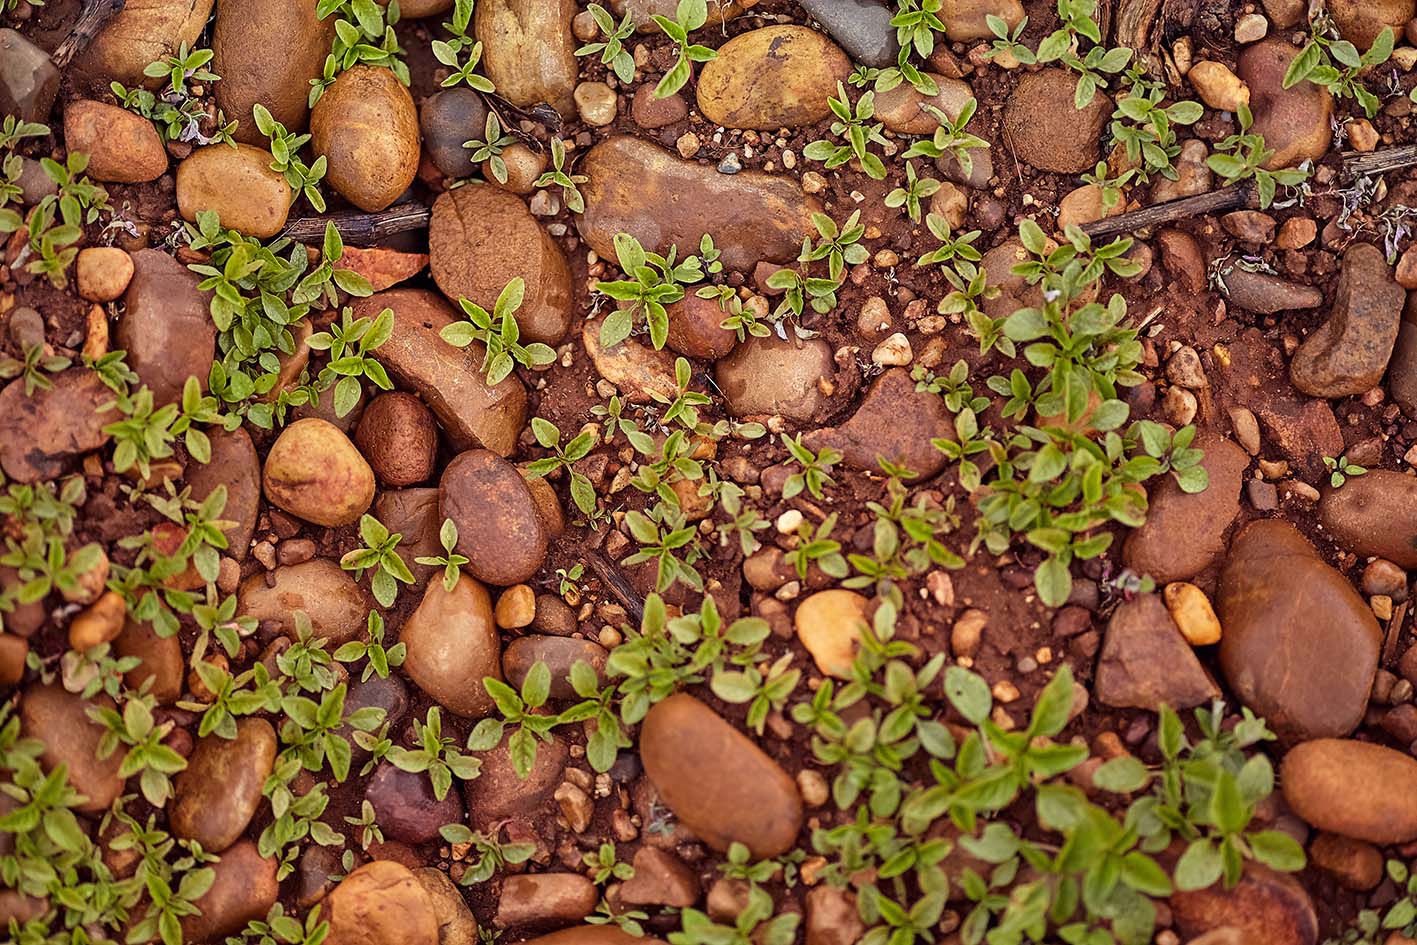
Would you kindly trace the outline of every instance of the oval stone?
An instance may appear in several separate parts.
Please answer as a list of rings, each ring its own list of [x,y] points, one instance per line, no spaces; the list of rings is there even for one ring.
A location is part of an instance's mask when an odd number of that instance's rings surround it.
[[[1267,720],[1282,735],[1301,738],[1347,735],[1359,724],[1367,705],[1383,635],[1370,609],[1342,574],[1325,564],[1295,527],[1282,520],[1260,520],[1248,525],[1234,540],[1219,580],[1215,607],[1223,628],[1219,659],[1226,678],[1241,701]]]
[[[310,619],[314,636],[331,641],[331,648],[363,634],[366,629],[367,614],[374,606],[373,600],[348,572],[329,559],[317,558],[300,564],[277,568],[268,574],[273,583],[267,586],[267,574],[257,573],[244,580],[239,589],[238,614],[251,616],[262,622],[269,621],[278,632],[291,636],[295,633],[294,612],[303,611]]]
[[[94,814],[107,810],[122,791],[125,779],[118,773],[125,753],[119,749],[103,759],[98,759],[98,747],[106,728],[88,717],[86,710],[89,704],[113,709],[113,701],[101,693],[88,701],[56,684],[30,686],[20,699],[20,717],[23,734],[44,743],[40,761],[47,772],[62,764],[67,767],[68,781],[86,799],[74,809],[82,813]]]
[[[258,718],[244,718],[236,722],[236,738],[228,740],[213,733],[199,739],[184,770],[174,779],[174,797],[169,812],[171,830],[179,837],[200,842],[205,851],[219,854],[240,838],[262,800],[262,788],[272,769],[277,749],[276,734],[269,722]]]
[[[1342,547],[1362,557],[1381,557],[1409,570],[1417,568],[1417,478],[1391,470],[1371,470],[1364,475],[1348,478],[1340,488],[1327,488],[1319,504],[1319,518],[1325,529]]]
[[[243,426],[229,432],[214,428],[208,433],[211,449],[211,459],[207,464],[190,463],[185,472],[186,481],[192,488],[192,499],[202,501],[220,486],[227,487],[227,501],[218,518],[232,523],[224,532],[228,542],[226,554],[241,562],[247,555],[255,529],[261,501],[261,473],[260,462],[249,434]]]
[[[598,679],[602,677],[609,653],[598,644],[588,640],[554,636],[532,635],[516,639],[507,646],[502,656],[503,668],[507,681],[517,690],[537,662],[546,664],[551,674],[550,698],[555,699],[570,699],[576,696],[568,676],[577,661],[586,662],[595,672]]]
[[[550,742],[538,742],[531,770],[526,778],[520,777],[514,768],[506,738],[494,748],[479,754],[482,765],[479,777],[462,785],[469,814],[474,823],[483,827],[513,816],[530,816],[549,800],[560,782],[569,758],[569,749],[565,739],[555,735]]]
[[[1297,816],[1316,828],[1381,845],[1407,843],[1417,838],[1417,760],[1401,752],[1379,745],[1348,739],[1325,738],[1298,744],[1284,757],[1280,770],[1280,781],[1286,803]]]
[[[139,665],[125,674],[126,684],[136,692],[146,681],[151,680],[150,692],[160,705],[168,705],[176,701],[181,695],[186,666],[178,636],[159,637],[148,621],[136,621],[130,617],[113,643],[114,654],[121,658],[134,657],[140,660]]]
[[[389,763],[380,765],[369,779],[365,789],[365,798],[374,809],[378,824],[388,838],[410,844],[420,844],[437,838],[442,825],[463,822],[464,812],[461,798],[454,784],[440,801],[436,796],[429,775],[424,772],[406,772]]]
[[[262,475],[263,491],[267,500],[287,512],[318,525],[334,527],[355,523],[372,503],[376,485],[373,470],[346,434],[328,421],[311,417],[297,420],[282,431],[268,452]]]
[[[1021,160],[1040,170],[1053,173],[1074,174],[1093,168],[1100,156],[1099,138],[1112,110],[1112,103],[1105,93],[1098,91],[1089,104],[1080,110],[1075,107],[1076,76],[1062,69],[1050,68],[1024,75],[1019,81],[1006,104],[1003,117],[1005,141]]]
[[[715,378],[724,395],[729,410],[734,416],[775,415],[802,422],[812,421],[829,401],[817,383],[822,379],[832,377],[835,371],[831,348],[819,338],[797,342],[772,337],[764,338],[751,337],[715,365]]]
[[[179,209],[184,219],[195,222],[198,212],[216,211],[223,226],[249,236],[264,239],[274,236],[284,227],[292,198],[291,189],[282,174],[271,169],[271,154],[263,148],[239,143],[232,147],[221,143],[197,149],[178,166],[176,176],[176,195]]]
[[[337,17],[317,18],[315,3],[280,0],[224,0],[218,6],[212,29],[212,70],[223,78],[215,86],[216,101],[228,119],[238,123],[233,136],[239,141],[264,147],[267,139],[256,126],[251,111],[258,102],[291,133],[303,131],[308,121],[310,80],[319,78],[333,39]]]
[[[458,530],[457,551],[469,559],[464,569],[480,580],[497,586],[508,586],[524,582],[533,577],[545,559],[548,547],[548,536],[530,491],[515,466],[488,450],[470,450],[455,457],[445,469],[439,485],[440,509],[442,516],[455,522]]]
[[[181,924],[184,942],[214,942],[238,933],[251,921],[265,918],[278,896],[277,862],[274,858],[261,856],[254,842],[242,841],[224,852],[219,861],[212,864],[215,876],[211,887],[192,904],[200,910],[200,914],[183,917]]]
[[[312,109],[310,127],[314,152],[328,158],[327,183],[353,204],[371,213],[388,207],[409,187],[416,175],[420,152],[417,112],[408,89],[387,68],[358,65],[340,74]]]
[[[1302,885],[1292,876],[1270,869],[1251,859],[1246,863],[1240,882],[1229,890],[1220,882],[1200,890],[1174,892],[1169,901],[1178,928],[1191,943],[1202,941],[1198,937],[1211,930],[1229,927],[1238,930],[1240,941],[1248,945],[1313,945],[1317,940],[1318,922],[1312,901]]]
[[[584,925],[564,929],[528,940],[524,945],[663,945],[662,941],[656,938],[633,936],[613,925]]]
[[[1266,147],[1274,152],[1264,166],[1271,170],[1295,165],[1307,159],[1318,160],[1328,151],[1332,138],[1331,120],[1333,112],[1333,95],[1325,88],[1305,78],[1286,90],[1283,86],[1283,79],[1290,64],[1300,50],[1283,37],[1273,37],[1245,47],[1238,55],[1236,73],[1250,88],[1250,107],[1255,119],[1249,133],[1262,136]]]
[[[640,740],[640,753],[646,774],[679,820],[709,845],[722,853],[734,842],[744,843],[756,858],[774,857],[793,847],[803,822],[803,806],[794,781],[771,757],[702,702],[686,694],[677,694],[656,704],[644,719]]]
[[[850,58],[824,35],[801,25],[782,25],[759,28],[737,36],[721,46],[716,57],[703,65],[697,85],[698,108],[708,120],[728,128],[774,130],[815,124],[830,116],[828,101],[851,73]]]
[[[444,193],[434,202],[429,225],[429,266],[436,284],[453,303],[465,298],[491,312],[501,292],[513,278],[522,277],[525,283],[523,302],[515,317],[524,340],[554,345],[564,337],[572,320],[571,274],[562,251],[517,195],[489,185],[470,185]]]
[[[580,234],[602,258],[615,259],[614,236],[624,231],[639,240],[646,250],[663,254],[676,244],[681,256],[696,249],[704,232],[713,234],[725,267],[747,272],[760,260],[780,262],[796,259],[803,237],[816,234],[811,215],[822,210],[820,202],[783,177],[747,170],[731,175],[720,174],[711,166],[685,161],[654,144],[628,136],[614,136],[592,147],[581,162],[581,172],[590,178],[582,187],[586,210],[575,219]]]
[[[482,584],[463,573],[451,591],[445,590],[441,580],[430,581],[418,606],[401,627],[399,640],[406,645],[404,671],[421,689],[447,709],[461,716],[480,717],[492,711],[494,705],[482,683],[483,677],[501,678],[499,637],[494,622],[490,597]]]
[[[528,107],[546,101],[564,117],[576,114],[572,92],[578,78],[579,66],[575,55],[576,43],[569,24],[579,11],[575,0],[484,0],[477,4],[474,14],[474,33],[484,44],[483,66],[486,74],[496,87],[498,94],[517,106]]]

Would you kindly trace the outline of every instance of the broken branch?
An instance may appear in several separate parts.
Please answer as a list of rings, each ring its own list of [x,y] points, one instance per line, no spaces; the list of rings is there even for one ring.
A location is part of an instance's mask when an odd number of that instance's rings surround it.
[[[52,63],[61,70],[67,67],[76,55],[89,45],[108,24],[111,19],[124,9],[127,0],[88,0],[83,7],[78,18],[70,32],[54,51],[50,58]]]

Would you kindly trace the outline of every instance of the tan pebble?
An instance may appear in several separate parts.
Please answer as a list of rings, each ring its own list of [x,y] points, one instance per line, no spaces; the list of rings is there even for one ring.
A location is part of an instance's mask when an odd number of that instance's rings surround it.
[[[1194,64],[1186,76],[1206,105],[1221,111],[1235,112],[1240,105],[1248,105],[1250,100],[1250,88],[1222,63],[1211,61],[1202,61]]]
[[[873,351],[871,357],[874,364],[885,366],[904,366],[910,364],[913,359],[913,352],[909,339],[902,332],[896,332],[880,343]]]
[[[1392,598],[1386,595],[1375,595],[1370,598],[1370,606],[1375,616],[1381,620],[1390,620],[1393,614],[1393,603]]]
[[[113,301],[123,294],[132,278],[135,268],[132,258],[125,250],[114,247],[89,247],[80,250],[76,262],[77,281],[80,296],[88,301],[99,302]]]
[[[508,588],[502,593],[496,604],[494,614],[497,625],[503,629],[517,629],[530,625],[535,617],[535,591],[526,584],[519,584]]]
[[[699,152],[701,146],[700,139],[693,132],[687,132],[676,141],[676,148],[681,157],[686,159],[691,158]]]
[[[1252,411],[1245,407],[1237,406],[1229,409],[1229,414],[1237,442],[1252,456],[1258,455],[1261,443],[1259,426],[1257,420]]]
[[[122,630],[126,613],[126,603],[120,594],[111,590],[105,592],[91,605],[74,618],[69,627],[69,643],[71,648],[81,652],[115,639]]]
[[[1167,585],[1163,594],[1166,605],[1182,634],[1192,646],[1210,645],[1221,641],[1222,629],[1211,603],[1203,591],[1195,585],[1185,582],[1174,582]]]
[[[1375,150],[1380,140],[1379,134],[1370,122],[1366,119],[1357,119],[1348,123],[1347,128],[1349,139],[1355,151],[1362,152],[1370,152]]]
[[[863,595],[842,589],[831,589],[813,594],[800,602],[794,615],[794,624],[798,638],[812,656],[819,670],[825,674],[839,678],[849,678],[862,630],[866,625],[864,617],[868,601]]]
[[[956,657],[972,658],[977,652],[982,638],[982,633],[988,622],[988,615],[982,610],[971,608],[963,613],[955,622],[951,631],[951,650]]]
[[[796,781],[804,802],[810,807],[819,807],[825,804],[830,798],[829,788],[825,779],[820,773],[813,769],[804,769],[796,775]]]
[[[1004,704],[1008,704],[1018,700],[1021,694],[1016,686],[1011,682],[1007,680],[1001,680],[992,686],[991,691],[996,701]]]

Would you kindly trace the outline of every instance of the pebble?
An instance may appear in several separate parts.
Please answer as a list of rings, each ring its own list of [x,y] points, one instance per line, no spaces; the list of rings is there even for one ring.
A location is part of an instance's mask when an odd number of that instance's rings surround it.
[[[413,871],[415,878],[427,894],[437,919],[439,945],[480,945],[478,924],[460,890],[443,870],[437,867],[423,867]]]
[[[811,421],[830,402],[818,383],[821,378],[834,376],[835,368],[831,348],[821,339],[801,340],[800,344],[771,337],[763,338],[750,337],[732,353],[717,362],[714,371],[716,381],[725,398],[730,413],[737,417],[775,415],[802,422]]]
[[[875,99],[875,118],[891,131],[908,135],[930,135],[941,124],[932,112],[927,111],[927,106],[942,112],[952,120],[957,119],[963,109],[974,97],[971,87],[963,81],[927,72],[926,76],[936,83],[939,92],[932,96],[926,96],[908,82],[903,82],[891,89],[877,93]]]
[[[1294,813],[1315,828],[1351,838],[1381,845],[1404,843],[1417,839],[1417,762],[1408,755],[1379,745],[1342,738],[1322,738],[1296,745],[1284,757],[1279,773],[1284,799]]]
[[[1250,210],[1239,210],[1224,215],[1221,220],[1223,228],[1234,236],[1244,242],[1257,245],[1270,243],[1273,239],[1276,225],[1274,218],[1262,212]]]
[[[126,604],[123,597],[115,591],[110,590],[104,592],[96,601],[73,618],[68,631],[69,645],[71,649],[81,652],[111,641],[117,637],[124,626],[126,611]]]
[[[1220,270],[1226,294],[1234,307],[1261,314],[1275,314],[1279,312],[1319,307],[1324,301],[1323,293],[1315,287],[1298,284],[1274,275],[1248,270],[1235,266]]]
[[[254,842],[243,840],[225,851],[218,861],[211,864],[215,877],[210,889],[191,903],[200,912],[181,918],[182,941],[199,942],[223,940],[225,936],[238,934],[252,921],[265,918],[278,897],[277,863],[274,858],[261,856]]]
[[[505,586],[525,582],[535,574],[547,556],[548,536],[529,489],[515,466],[488,450],[470,450],[459,454],[445,467],[439,486],[440,514],[456,523],[459,535],[457,550],[469,559],[465,567],[468,573],[490,584]]]
[[[1367,243],[1355,243],[1345,252],[1333,307],[1327,320],[1303,342],[1290,364],[1290,377],[1296,389],[1313,396],[1334,398],[1360,394],[1381,382],[1395,345],[1406,294],[1394,280],[1380,250]]]
[[[579,115],[586,124],[597,127],[602,127],[612,124],[616,118],[618,105],[615,92],[604,82],[582,82],[575,87],[574,96]]]
[[[174,778],[174,795],[169,810],[170,825],[175,836],[198,842],[206,852],[220,853],[233,845],[243,834],[263,799],[262,788],[273,767],[277,749],[276,733],[270,723],[261,718],[244,718],[236,721],[236,738],[227,739],[213,733],[198,740],[185,769]]]
[[[1187,79],[1207,106],[1220,111],[1235,112],[1242,106],[1249,106],[1250,91],[1247,85],[1222,63],[1208,60],[1204,60],[1194,64],[1187,74]]]
[[[1173,893],[1169,900],[1176,927],[1192,945],[1200,945],[1199,935],[1227,927],[1236,930],[1243,945],[1313,945],[1318,939],[1318,923],[1312,902],[1302,885],[1290,875],[1274,871],[1253,860],[1246,862],[1240,883],[1228,890],[1223,883],[1216,883],[1201,890]]]
[[[646,84],[639,87],[634,94],[631,101],[631,116],[639,126],[648,130],[653,130],[666,127],[684,120],[688,117],[688,105],[682,94],[677,92],[663,98],[657,98],[654,94],[654,85]]]
[[[349,438],[330,422],[314,418],[296,420],[284,429],[269,450],[263,469],[263,491],[268,501],[293,515],[318,525],[336,527],[354,523],[370,508],[375,490],[374,472]]]
[[[719,47],[717,57],[702,65],[696,88],[698,110],[711,122],[729,128],[772,130],[813,125],[831,115],[827,103],[851,72],[850,58],[824,35],[801,25],[767,26],[737,35]]]
[[[1212,645],[1220,641],[1222,629],[1209,599],[1198,586],[1184,582],[1174,582],[1167,585],[1163,594],[1166,605],[1182,634],[1192,646]]]
[[[437,799],[429,775],[424,772],[406,772],[387,762],[377,767],[365,785],[364,797],[373,807],[377,823],[387,838],[410,844],[421,844],[439,839],[439,828],[446,824],[462,823],[465,815],[461,794],[455,784],[441,800]]]
[[[1200,663],[1160,597],[1153,594],[1144,594],[1123,602],[1114,612],[1109,622],[1096,670],[1095,693],[1099,701],[1108,706],[1138,708],[1155,711],[1163,704],[1182,709],[1206,704],[1220,695],[1219,687]]]
[[[483,71],[496,87],[498,95],[523,109],[545,101],[565,117],[575,112],[574,90],[580,65],[575,56],[576,43],[570,29],[571,21],[579,11],[575,0],[485,0],[475,8],[473,34],[484,42]]]
[[[896,28],[891,25],[891,11],[873,0],[801,0],[801,7],[840,44],[855,62],[875,68],[884,68],[896,65],[900,49]]]
[[[443,342],[438,331],[462,317],[440,295],[424,289],[395,289],[353,302],[356,316],[374,317],[387,306],[396,313],[391,337],[379,348],[379,359],[397,385],[418,395],[438,419],[443,432],[454,449],[463,450],[480,446],[503,456],[513,453],[527,417],[527,393],[515,372],[494,386],[488,386],[481,368],[483,350],[477,343],[460,350]]]
[[[1341,487],[1325,489],[1318,508],[1319,519],[1325,530],[1341,547],[1362,557],[1380,557],[1406,569],[1417,569],[1417,478],[1391,470],[1374,469],[1361,476],[1349,477]]]
[[[399,639],[407,646],[403,670],[416,685],[446,709],[460,716],[479,719],[491,712],[495,706],[481,682],[484,677],[501,678],[500,644],[493,618],[490,597],[481,583],[461,573],[452,590],[445,590],[441,581],[430,581],[418,606],[403,624]]]
[[[1135,571],[1153,576],[1159,582],[1183,581],[1194,577],[1218,559],[1225,551],[1224,537],[1239,511],[1239,493],[1250,456],[1230,442],[1209,433],[1197,435],[1194,445],[1205,453],[1202,463],[1209,476],[1209,485],[1204,491],[1187,495],[1170,476],[1155,481],[1151,489],[1146,522],[1128,536],[1122,552],[1123,562]]]
[[[569,680],[572,668],[576,662],[586,662],[595,672],[597,679],[602,679],[609,654],[603,646],[587,640],[558,636],[528,635],[517,639],[508,644],[502,656],[503,671],[508,682],[516,688],[520,687],[536,663],[544,663],[551,672],[550,696],[554,699],[571,699],[577,695]]]
[[[860,640],[862,630],[866,625],[865,617],[868,601],[861,595],[849,590],[831,589],[814,593],[801,601],[794,615],[794,625],[797,636],[823,674],[845,680],[852,677],[851,669]]]
[[[687,357],[715,360],[729,354],[737,344],[735,333],[720,327],[727,314],[719,307],[717,300],[701,298],[694,292],[688,292],[684,299],[666,306],[669,325],[668,329],[667,346],[672,350]]]
[[[1266,164],[1269,169],[1289,167],[1306,160],[1320,160],[1328,150],[1332,139],[1331,120],[1333,109],[1332,97],[1328,90],[1306,79],[1288,89],[1281,87],[1285,71],[1299,50],[1282,37],[1272,37],[1245,47],[1237,59],[1237,75],[1249,86],[1254,123],[1250,133],[1261,135],[1274,153]]]
[[[239,143],[232,146],[216,144],[197,149],[178,166],[176,174],[176,200],[184,220],[195,221],[199,212],[216,212],[223,226],[259,239],[266,239],[279,233],[285,225],[293,194],[282,173],[271,169],[271,154],[263,148]]]
[[[1074,174],[1093,168],[1100,156],[1098,141],[1112,109],[1111,101],[1104,92],[1098,92],[1085,108],[1078,110],[1073,103],[1077,77],[1060,69],[1050,68],[1023,76],[1010,96],[1003,113],[1004,133],[1019,159],[1040,170],[1052,173]]]
[[[47,51],[32,43],[16,29],[0,28],[0,113],[16,116],[20,121],[43,122],[49,117],[60,84],[61,74],[51,61]]]
[[[350,573],[328,558],[318,558],[301,564],[275,568],[269,575],[257,572],[246,578],[239,591],[237,615],[252,616],[263,624],[267,622],[280,633],[290,636],[295,634],[294,611],[302,611],[309,616],[314,636],[328,640],[335,646],[365,634],[367,614],[374,606],[374,601]]]
[[[99,448],[108,442],[111,436],[102,429],[116,418],[112,411],[99,409],[113,402],[113,394],[91,370],[75,367],[49,377],[51,388],[25,393],[23,378],[12,381],[0,393],[0,469],[15,482],[27,483],[56,478],[68,468],[70,459]]]
[[[141,662],[125,675],[125,683],[135,691],[150,681],[149,693],[153,695],[159,705],[171,705],[181,695],[185,662],[178,637],[159,637],[148,622],[131,619],[125,621],[122,630],[113,642],[113,654],[119,658],[136,657]]]
[[[570,269],[561,250],[520,198],[497,187],[461,187],[436,198],[429,224],[429,267],[434,280],[448,300],[468,299],[491,312],[504,288],[517,276],[524,280],[524,298],[515,316],[523,344],[537,342],[554,345],[567,334],[573,310]],[[480,344],[466,350],[478,350]]]
[[[423,100],[419,112],[419,120],[423,150],[443,174],[450,177],[469,177],[476,171],[478,164],[472,160],[473,149],[463,147],[469,136],[480,137],[485,126],[487,110],[481,95],[471,88],[458,86],[441,90]]]
[[[582,187],[586,208],[576,221],[579,233],[602,258],[615,259],[614,236],[621,232],[637,237],[648,251],[664,253],[676,245],[682,254],[698,247],[703,232],[713,233],[725,268],[747,272],[761,260],[780,262],[796,259],[803,238],[816,233],[811,214],[822,209],[819,201],[804,196],[795,183],[781,177],[746,170],[732,175],[720,174],[712,167],[674,159],[672,154],[648,142],[626,136],[613,136],[591,148],[582,161],[580,171],[591,179]]]
[[[88,717],[87,708],[91,705],[113,708],[113,701],[101,693],[88,701],[56,684],[33,684],[22,693],[19,709],[23,735],[44,743],[39,760],[48,773],[61,764],[67,766],[68,782],[85,798],[74,807],[79,813],[94,814],[106,811],[122,791],[125,779],[119,773],[124,754],[116,751],[103,759],[98,759],[98,746],[107,729]]]
[[[1238,17],[1233,34],[1237,43],[1244,44],[1252,43],[1264,38],[1268,32],[1268,20],[1262,15],[1255,12]]]
[[[901,332],[896,332],[878,344],[871,354],[871,359],[874,364],[887,367],[896,366],[902,366],[910,364],[914,357],[909,338]]]
[[[212,460],[206,464],[190,464],[185,473],[186,482],[191,486],[193,500],[202,501],[217,488],[225,486],[227,497],[220,519],[230,523],[224,530],[228,543],[227,554],[239,561],[245,559],[255,530],[261,505],[261,465],[249,433],[242,427],[230,432],[214,429],[208,432]]]
[[[844,464],[854,468],[872,471],[878,470],[878,458],[883,457],[910,470],[909,479],[923,479],[935,476],[947,464],[944,456],[929,443],[936,438],[954,439],[955,432],[952,416],[940,396],[918,391],[909,371],[893,366],[879,377],[867,391],[855,413],[840,426],[820,428],[807,434],[803,441],[815,451],[828,446],[842,453]]]
[[[1343,887],[1356,891],[1369,891],[1376,887],[1384,877],[1384,859],[1381,852],[1372,844],[1331,833],[1320,833],[1309,846],[1309,859],[1312,864],[1334,875]]]
[[[172,55],[184,45],[189,49],[199,48],[198,41],[212,13],[213,0],[194,0],[189,4],[144,3],[127,6],[112,19],[73,61],[77,71],[106,80],[116,80],[130,87],[152,83],[144,74],[144,69],[151,63]]]
[[[599,898],[598,890],[588,878],[578,873],[553,873],[511,875],[503,881],[493,922],[499,928],[516,928],[560,926],[579,921],[594,910]]]
[[[310,118],[311,145],[316,155],[327,157],[326,183],[352,204],[370,213],[385,209],[401,196],[416,177],[420,155],[418,115],[409,91],[388,68],[358,65],[340,73],[315,105]]]
[[[434,474],[437,443],[437,424],[430,411],[417,396],[401,391],[383,392],[369,401],[356,427],[354,443],[369,463],[377,478],[384,485],[398,487],[413,485],[427,481]]]
[[[1385,27],[1391,28],[1398,39],[1402,38],[1405,24],[1417,13],[1417,4],[1412,0],[1330,0],[1326,7],[1341,36],[1354,44],[1360,52],[1368,49]]]
[[[511,817],[530,817],[552,798],[554,790],[561,783],[569,758],[569,750],[565,741],[557,735],[550,742],[539,742],[530,774],[523,780],[515,771],[505,739],[496,747],[479,755],[482,765],[480,777],[462,784],[469,816],[480,829]]]
[[[1317,234],[1317,226],[1314,220],[1307,217],[1291,217],[1280,226],[1276,243],[1280,249],[1290,250],[1301,249],[1313,242]]]
[[[198,288],[201,278],[163,251],[145,248],[131,255],[134,270],[124,295],[124,312],[117,322],[114,333],[115,347],[127,351],[127,363],[138,375],[140,381],[152,389],[156,406],[179,400],[188,377],[196,377],[204,391],[215,353],[216,333],[209,311],[209,296]]]
[[[1339,572],[1328,566],[1293,526],[1281,520],[1259,520],[1248,525],[1233,541],[1216,589],[1215,608],[1224,632],[1219,652],[1221,669],[1241,702],[1266,718],[1272,728],[1286,737],[1315,738],[1348,734],[1357,726],[1367,705],[1383,635],[1365,601]]]
[[[118,106],[89,100],[77,100],[67,104],[64,109],[64,138],[66,146],[72,153],[83,153],[89,156],[86,174],[97,182],[140,183],[155,180],[166,172],[168,164],[166,151],[154,125],[146,118]]]
[[[671,852],[644,845],[635,853],[632,863],[635,874],[620,887],[621,901],[629,905],[652,906],[664,906],[684,908],[694,905],[700,897],[699,879],[689,866]]]
[[[393,861],[376,859],[349,873],[326,899],[322,918],[329,922],[329,940],[333,943],[360,945],[440,945],[438,920],[433,903],[424,887],[407,867]]]
[[[705,843],[722,853],[734,842],[743,842],[757,859],[776,856],[793,847],[803,822],[803,805],[792,778],[759,747],[696,698],[679,693],[656,704],[643,721],[640,738],[640,755],[646,774],[676,817]]]
[[[237,121],[236,141],[264,147],[267,139],[261,134],[252,117],[253,106],[259,102],[269,110],[273,118],[293,133],[305,130],[309,115],[308,94],[311,80],[322,77],[325,58],[334,39],[336,18],[318,19],[314,7],[271,0],[228,0],[217,5],[211,35],[211,70],[222,77],[214,86],[216,103],[228,120]],[[408,18],[412,13],[405,5],[401,13]]]
[[[89,301],[102,303],[113,301],[122,296],[134,274],[134,264],[131,256],[124,250],[113,247],[87,247],[80,250],[76,260],[78,290],[81,297]]]

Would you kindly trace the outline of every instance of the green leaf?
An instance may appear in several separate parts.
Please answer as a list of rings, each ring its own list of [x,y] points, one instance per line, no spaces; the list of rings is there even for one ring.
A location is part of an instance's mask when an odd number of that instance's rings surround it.
[[[981,724],[988,716],[992,708],[992,698],[987,682],[977,674],[958,666],[951,666],[945,671],[943,683],[947,698],[960,714],[975,725]]]

